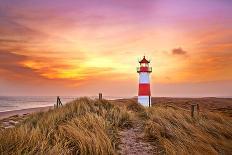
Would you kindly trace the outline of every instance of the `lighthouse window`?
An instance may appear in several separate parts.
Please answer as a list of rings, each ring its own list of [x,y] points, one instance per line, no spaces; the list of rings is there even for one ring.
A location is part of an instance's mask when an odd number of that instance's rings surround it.
[[[144,63],[142,63],[141,66],[144,67],[148,67],[148,64]]]

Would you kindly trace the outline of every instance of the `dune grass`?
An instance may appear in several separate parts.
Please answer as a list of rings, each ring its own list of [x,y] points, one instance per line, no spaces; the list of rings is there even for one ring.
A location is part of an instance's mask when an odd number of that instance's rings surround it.
[[[116,146],[118,141],[117,138],[117,132],[118,128],[126,126],[130,124],[130,113],[123,108],[114,105],[105,100],[100,101],[98,100],[91,100],[87,98],[81,98],[67,104],[61,108],[33,114],[18,127],[1,131],[0,136],[0,152],[3,154],[115,154]]]
[[[104,100],[93,100],[86,98],[80,98],[71,102],[60,108],[55,109],[30,115],[24,122],[14,128],[4,130],[0,132],[0,154],[79,154],[83,155],[92,154],[117,154],[117,146],[120,141],[118,131],[122,128],[133,127],[132,123],[136,123],[140,122],[144,128],[144,138],[148,139],[158,144],[163,150],[162,154],[231,154],[232,150],[232,122],[231,118],[215,113],[207,112],[201,113],[197,117],[192,118],[189,111],[180,108],[173,105],[156,105],[150,108],[145,108],[137,103],[133,100],[108,101]]]
[[[226,154],[230,154],[232,150],[232,121],[231,119],[216,113],[200,113],[199,117],[192,118],[189,111],[184,110],[174,106],[155,106],[147,110],[148,118],[146,122],[144,132],[146,136],[150,138],[159,142],[164,149],[167,154]]]

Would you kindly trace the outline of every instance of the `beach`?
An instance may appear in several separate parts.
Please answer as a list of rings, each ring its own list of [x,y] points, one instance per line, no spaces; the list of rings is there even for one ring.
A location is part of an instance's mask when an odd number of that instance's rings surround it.
[[[29,115],[30,114],[42,111],[46,111],[52,108],[56,102],[57,97],[55,96],[0,96],[0,127],[1,129],[10,128],[14,127],[22,121],[26,119]],[[64,104],[71,101],[77,97],[71,96],[60,96],[61,100],[63,104]]]
[[[35,112],[46,111],[54,107],[52,106],[48,106],[44,107],[40,107],[32,108],[17,110],[9,111],[0,112],[0,119],[2,119],[12,116],[17,115],[21,116],[26,114],[30,114]]]
[[[17,110],[10,111],[0,112],[0,131],[1,129],[12,128],[19,124],[29,116],[30,114],[39,112],[43,112],[48,111],[48,110],[54,108],[51,106],[48,106],[44,107],[40,107],[32,108]]]

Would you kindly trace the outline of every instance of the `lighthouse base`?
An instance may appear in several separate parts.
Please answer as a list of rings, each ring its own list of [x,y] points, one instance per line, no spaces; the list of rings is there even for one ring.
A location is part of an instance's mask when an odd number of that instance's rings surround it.
[[[151,106],[151,97],[149,96],[138,96],[138,103],[139,103],[144,106],[148,107]]]

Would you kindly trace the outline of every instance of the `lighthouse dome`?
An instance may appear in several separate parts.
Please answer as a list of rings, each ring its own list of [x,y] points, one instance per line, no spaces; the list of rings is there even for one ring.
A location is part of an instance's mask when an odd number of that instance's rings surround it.
[[[145,55],[142,60],[138,62],[141,63],[150,63],[150,61],[148,61],[145,57]]]

